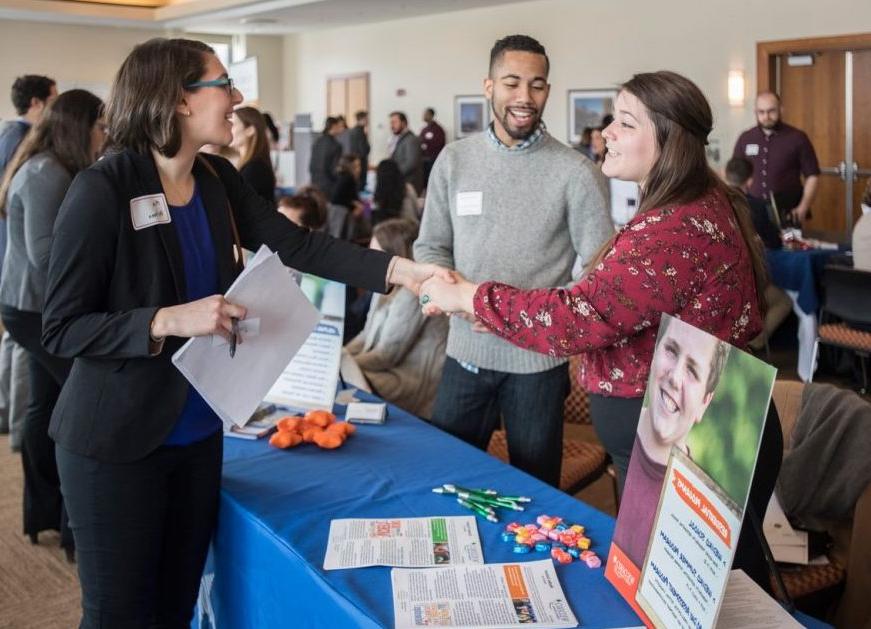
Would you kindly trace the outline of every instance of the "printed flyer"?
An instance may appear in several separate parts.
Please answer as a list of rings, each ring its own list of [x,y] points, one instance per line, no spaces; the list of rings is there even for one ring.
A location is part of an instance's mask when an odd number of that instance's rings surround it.
[[[675,483],[666,482],[672,453],[682,453],[684,460],[711,483],[699,483],[707,500],[720,497],[729,505],[736,505],[738,526],[732,533],[725,569],[730,567],[751,485],[776,373],[773,367],[697,328],[669,315],[663,315],[653,356],[650,375],[634,443],[605,575],[649,627],[655,625],[635,599],[642,579],[654,579],[645,558],[655,546],[659,551],[666,542],[655,529],[655,523],[676,514],[670,512],[660,513],[666,491],[676,492]],[[668,538],[683,547],[692,539],[693,531],[680,529],[681,539]],[[721,588],[715,594],[720,598]]]
[[[656,627],[702,628],[714,626],[729,577],[733,553],[736,548],[742,520],[742,509],[733,501],[683,452],[676,450],[670,461],[657,519],[654,526],[652,542],[645,560],[636,600]]]
[[[300,349],[265,396],[266,401],[294,411],[305,411],[318,408],[331,409],[334,403],[341,359],[343,340],[345,293],[345,285],[310,275],[301,275],[299,287],[321,314],[321,319]]]
[[[379,519],[339,519],[331,521],[324,569],[329,570],[376,566],[424,567],[461,564],[483,564],[483,557],[475,516],[440,517]]]
[[[576,627],[578,623],[568,604],[551,559],[532,562],[445,567],[422,570],[395,569],[391,571],[396,629],[401,629],[431,626],[502,629],[514,625],[554,629]]]

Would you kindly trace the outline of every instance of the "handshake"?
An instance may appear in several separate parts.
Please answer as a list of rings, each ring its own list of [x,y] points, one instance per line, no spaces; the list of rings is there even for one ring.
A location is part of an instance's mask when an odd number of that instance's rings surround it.
[[[474,315],[473,301],[478,285],[467,280],[458,272],[434,265],[417,263],[404,259],[398,259],[390,278],[391,283],[399,284],[417,293],[424,315],[431,316],[445,314],[459,314],[468,319]]]

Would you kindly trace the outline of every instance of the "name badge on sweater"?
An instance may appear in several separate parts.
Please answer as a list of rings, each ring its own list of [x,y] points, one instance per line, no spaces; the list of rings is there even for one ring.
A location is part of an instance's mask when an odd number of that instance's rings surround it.
[[[745,156],[757,156],[759,153],[759,144],[747,144],[745,147]]]
[[[483,198],[483,191],[474,191],[472,192],[459,192],[456,196],[456,207],[458,216],[470,216],[482,214]]]
[[[171,218],[165,195],[162,193],[138,197],[130,200],[130,208],[132,224],[135,230],[140,230],[160,224],[171,223]]]

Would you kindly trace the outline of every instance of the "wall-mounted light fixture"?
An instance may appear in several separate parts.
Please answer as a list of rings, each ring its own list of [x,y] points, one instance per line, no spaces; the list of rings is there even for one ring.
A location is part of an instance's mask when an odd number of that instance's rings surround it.
[[[743,106],[745,101],[745,80],[743,70],[730,70],[728,74],[728,100],[730,105],[736,107]]]

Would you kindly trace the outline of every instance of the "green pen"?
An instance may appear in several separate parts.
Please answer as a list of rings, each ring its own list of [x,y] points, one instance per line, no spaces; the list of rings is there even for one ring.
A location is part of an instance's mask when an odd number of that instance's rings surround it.
[[[528,503],[532,501],[532,498],[523,496],[498,496],[499,498],[516,502]]]
[[[502,498],[497,496],[484,496],[472,494],[460,491],[456,494],[464,499],[479,502],[490,506],[507,508],[517,511],[524,511],[525,509],[511,501]]]
[[[475,503],[470,502],[458,497],[457,502],[462,506],[471,510],[477,514],[492,522],[498,522],[498,519],[492,511],[487,510],[481,506]]]
[[[451,493],[466,492],[464,493],[486,496],[493,496],[498,494],[495,490],[480,490],[472,489],[452,484],[446,484],[442,486]]]

